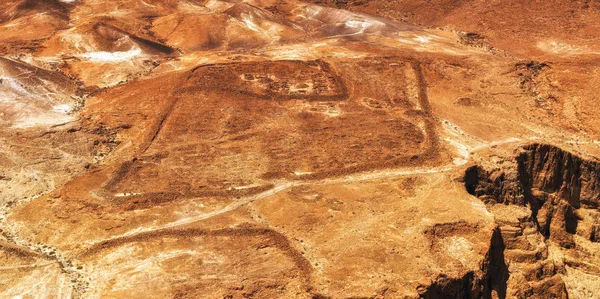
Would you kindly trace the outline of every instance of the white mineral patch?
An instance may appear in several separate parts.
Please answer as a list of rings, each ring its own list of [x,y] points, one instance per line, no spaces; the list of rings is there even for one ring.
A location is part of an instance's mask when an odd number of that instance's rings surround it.
[[[250,29],[257,32],[262,33],[262,31],[258,25],[253,21],[252,17],[244,14],[242,14],[242,19],[246,26]]]
[[[46,113],[37,114],[32,112],[31,114],[20,118],[15,121],[14,122],[12,127],[18,129],[23,129],[30,128],[38,126],[48,126],[64,124],[73,121],[74,117],[65,115],[66,116],[57,116],[56,114]]]
[[[313,174],[313,172],[306,172],[300,171],[296,171],[293,173],[297,176],[300,176]]]
[[[426,43],[430,42],[431,38],[432,37],[426,36],[417,36],[415,39],[420,43]]]
[[[105,62],[109,63],[114,62],[119,62],[126,61],[131,59],[142,54],[142,50],[138,48],[136,49],[132,49],[128,51],[114,52],[108,52],[104,51],[96,52],[91,52],[80,54],[80,58],[81,57],[90,61],[97,62]]]
[[[470,241],[463,237],[452,236],[446,240],[447,242],[447,251],[448,255],[460,261],[463,265],[467,266],[475,262],[476,264],[476,260],[474,257],[474,249],[472,244]]]
[[[113,195],[116,197],[128,197],[133,196],[140,195],[143,193],[138,193],[132,192],[130,193],[117,193]]]
[[[260,18],[250,14],[243,13],[241,16],[241,21],[247,28],[260,34],[273,41],[278,41],[280,38],[280,34],[282,30],[281,26],[277,24]]]
[[[19,81],[13,78],[9,77],[1,77],[3,84],[4,84],[9,87],[12,91],[12,92],[25,96],[30,95],[30,94],[22,85]]]
[[[70,105],[66,104],[61,104],[53,106],[53,111],[61,113],[66,114],[70,113],[72,111],[72,107]]]
[[[356,34],[361,34],[365,32],[369,27],[373,26],[373,22],[371,22],[364,20],[349,20],[344,24],[348,27],[354,28],[360,30],[355,33]]]

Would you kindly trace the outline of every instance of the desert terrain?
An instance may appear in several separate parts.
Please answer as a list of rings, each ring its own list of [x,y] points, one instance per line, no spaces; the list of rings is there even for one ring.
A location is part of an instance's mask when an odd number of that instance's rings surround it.
[[[0,7],[0,298],[578,298],[600,298],[600,2],[579,0],[519,1],[311,0],[3,0]]]

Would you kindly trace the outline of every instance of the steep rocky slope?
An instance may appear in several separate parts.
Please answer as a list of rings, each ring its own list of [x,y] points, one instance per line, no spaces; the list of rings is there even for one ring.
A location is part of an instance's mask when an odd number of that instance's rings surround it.
[[[508,286],[515,290],[515,296],[520,297],[527,296],[527,292],[537,295],[560,297],[569,297],[562,275],[568,275],[567,269],[573,269],[592,275],[600,275],[599,268],[594,265],[597,258],[598,240],[597,235],[600,212],[598,208],[598,182],[600,162],[587,160],[557,147],[546,144],[530,144],[518,150],[513,160],[493,166],[470,166],[465,173],[464,181],[466,190],[489,204],[493,214],[500,214],[500,229],[507,245],[506,255],[510,261],[521,264],[510,276],[514,282]],[[527,207],[529,212],[511,220],[506,214]],[[521,276],[530,285],[530,289],[520,286],[521,282],[511,277]],[[594,285],[578,287],[588,290],[587,294],[592,294],[597,291]],[[501,208],[496,209],[496,205],[505,205]]]

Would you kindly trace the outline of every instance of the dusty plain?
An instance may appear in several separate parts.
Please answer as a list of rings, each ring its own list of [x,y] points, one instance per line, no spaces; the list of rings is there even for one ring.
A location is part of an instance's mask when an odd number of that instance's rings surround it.
[[[5,0],[0,2],[0,298],[573,298],[600,298],[600,38],[600,4],[596,1],[520,1],[244,0]]]

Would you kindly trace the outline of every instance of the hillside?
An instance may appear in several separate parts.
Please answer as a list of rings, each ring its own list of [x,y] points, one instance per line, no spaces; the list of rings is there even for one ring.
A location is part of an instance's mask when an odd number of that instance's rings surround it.
[[[600,298],[600,112],[597,103],[600,92],[599,3],[592,1],[529,1],[229,0],[13,0],[0,3],[0,256],[0,298]]]

